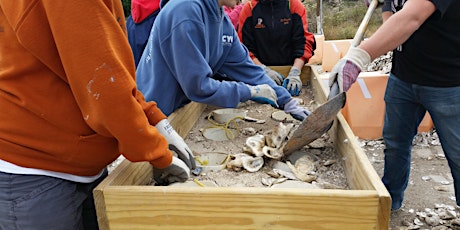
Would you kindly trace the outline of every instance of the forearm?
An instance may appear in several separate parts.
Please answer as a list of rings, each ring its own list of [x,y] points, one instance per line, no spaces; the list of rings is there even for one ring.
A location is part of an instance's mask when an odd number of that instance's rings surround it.
[[[265,65],[263,63],[258,60],[258,58],[254,57],[252,60],[255,64],[260,66]]]
[[[390,11],[385,11],[387,12],[382,12],[382,19],[383,23],[387,21],[391,15],[392,15],[394,14]]]
[[[296,58],[294,61],[293,66],[297,67],[298,69],[302,70],[303,66],[305,65],[305,61],[304,60],[300,58]]]
[[[407,2],[402,10],[399,11],[392,16],[367,40],[363,41],[359,47],[368,52],[372,60],[394,49],[398,46],[406,41],[424,22],[435,10],[435,6],[428,0],[413,0]]]

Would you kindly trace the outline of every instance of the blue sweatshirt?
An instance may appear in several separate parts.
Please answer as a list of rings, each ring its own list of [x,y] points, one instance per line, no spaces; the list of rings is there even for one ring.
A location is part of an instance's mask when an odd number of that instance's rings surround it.
[[[250,58],[247,49],[240,42],[232,24],[216,0],[173,0],[169,1],[162,0],[160,12],[156,19],[145,50],[138,65],[136,75],[138,87],[144,95],[147,101],[156,101],[158,106],[167,116],[178,108],[192,101],[208,104],[220,107],[236,107],[238,103],[250,100],[250,90],[248,85],[268,84],[275,89],[278,97],[278,104],[282,109],[291,98],[289,92],[284,88],[278,85],[265,74],[262,68],[254,64]],[[221,80],[213,78],[218,75]]]

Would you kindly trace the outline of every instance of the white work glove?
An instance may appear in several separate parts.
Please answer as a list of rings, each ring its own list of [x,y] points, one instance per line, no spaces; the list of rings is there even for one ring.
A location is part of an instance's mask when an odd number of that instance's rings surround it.
[[[173,155],[173,160],[169,166],[163,169],[159,169],[155,168],[153,170],[153,177],[157,185],[168,185],[175,182],[185,182],[189,177],[190,179],[190,170],[184,162],[178,158],[174,156]]]
[[[264,70],[266,75],[267,75],[278,85],[282,85],[284,77],[279,73],[276,71],[275,71],[264,65],[262,65],[262,67]]]
[[[178,157],[191,169],[195,169],[196,167],[195,159],[191,150],[187,145],[183,139],[172,127],[167,119],[163,119],[158,123],[155,126],[158,130],[166,139],[167,140],[169,145],[169,149],[170,149],[177,153]]]
[[[289,102],[284,105],[284,112],[289,114],[296,119],[301,121],[311,114],[312,113],[305,108],[298,106],[298,102],[296,99],[292,98]]]
[[[347,53],[333,68],[330,74],[329,79],[329,86],[331,89],[335,82],[337,82],[339,87],[339,93],[348,91],[351,86],[356,80],[359,74],[364,67],[364,66],[368,65],[371,61],[370,55],[364,50],[357,47],[350,47]]]
[[[300,77],[301,70],[298,68],[294,66],[292,66],[289,73],[287,78],[285,79],[283,83],[283,87],[287,89],[293,97],[294,96],[298,96],[300,93],[302,87],[302,83]]]
[[[279,107],[277,103],[277,97],[276,93],[272,87],[271,87],[267,84],[264,84],[260,85],[252,86],[248,85],[248,86],[250,90],[251,98],[254,101],[263,104],[269,104],[274,107],[277,108]]]

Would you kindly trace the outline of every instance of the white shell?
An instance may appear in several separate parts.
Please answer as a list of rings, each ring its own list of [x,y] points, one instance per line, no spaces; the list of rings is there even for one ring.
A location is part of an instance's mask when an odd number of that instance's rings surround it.
[[[264,133],[266,145],[273,148],[277,148],[281,147],[281,144],[285,141],[293,126],[293,124],[284,125],[284,124],[280,122],[278,126],[277,126],[272,130],[270,130]]]
[[[255,172],[261,169],[264,164],[264,161],[262,157],[249,157],[251,156],[242,158],[242,162],[243,168],[247,170],[249,172]]]
[[[260,134],[257,134],[253,136],[247,138],[244,146],[243,147],[243,151],[247,153],[251,154],[255,156],[262,156],[264,155],[262,149],[265,145],[265,136]]]

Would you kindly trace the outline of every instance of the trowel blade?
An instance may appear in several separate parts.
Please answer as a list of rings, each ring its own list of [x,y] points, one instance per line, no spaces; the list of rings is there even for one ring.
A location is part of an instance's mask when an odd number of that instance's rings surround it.
[[[298,127],[293,134],[286,143],[286,144],[283,148],[283,153],[286,155],[300,149],[304,146],[312,142],[321,136],[329,130],[332,124],[338,113],[343,107],[346,101],[346,95],[344,91],[329,100],[325,103],[320,106],[311,113]]]

